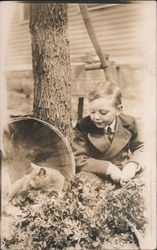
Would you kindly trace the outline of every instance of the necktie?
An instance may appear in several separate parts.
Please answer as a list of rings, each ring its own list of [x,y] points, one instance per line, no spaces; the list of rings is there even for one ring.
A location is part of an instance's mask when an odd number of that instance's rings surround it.
[[[107,135],[110,142],[112,142],[114,132],[113,134],[111,127],[108,127],[107,130]]]

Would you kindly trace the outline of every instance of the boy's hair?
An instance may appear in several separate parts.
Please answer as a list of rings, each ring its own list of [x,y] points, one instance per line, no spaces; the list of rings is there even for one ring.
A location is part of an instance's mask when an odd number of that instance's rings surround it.
[[[89,92],[87,97],[88,97],[89,102],[90,102],[98,98],[103,97],[105,98],[106,94],[108,96],[111,96],[111,98],[113,106],[117,108],[117,107],[121,109],[122,107],[122,95],[120,89],[114,82],[107,81],[103,81],[101,82],[100,82]]]

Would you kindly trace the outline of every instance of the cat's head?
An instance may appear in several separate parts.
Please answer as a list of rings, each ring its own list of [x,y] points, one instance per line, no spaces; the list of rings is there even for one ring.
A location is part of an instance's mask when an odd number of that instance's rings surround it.
[[[46,187],[47,185],[47,180],[48,182],[47,178],[48,178],[46,170],[43,168],[39,168],[38,171],[33,174],[32,174],[30,182],[31,187],[35,189],[41,189]]]

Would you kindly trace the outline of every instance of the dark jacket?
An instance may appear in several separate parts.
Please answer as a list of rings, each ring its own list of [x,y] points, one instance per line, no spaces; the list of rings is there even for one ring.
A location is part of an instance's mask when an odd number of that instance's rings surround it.
[[[135,120],[133,117],[123,114],[119,115],[121,116],[117,116],[116,131],[112,142],[110,142],[107,136],[104,132],[104,129],[97,128],[91,120],[89,115],[78,122],[74,130],[73,150],[75,158],[76,166],[76,172],[85,171],[101,175],[105,175],[110,161],[121,169],[129,162],[132,161],[139,163],[141,163],[141,154],[143,143],[139,141]]]

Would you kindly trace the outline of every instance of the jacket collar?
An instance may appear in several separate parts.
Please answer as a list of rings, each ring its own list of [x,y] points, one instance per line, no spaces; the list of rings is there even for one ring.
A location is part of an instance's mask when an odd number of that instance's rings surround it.
[[[124,127],[120,118],[118,117],[117,116],[117,121],[115,134],[113,140],[111,144],[106,134],[100,134],[88,133],[88,138],[93,145],[102,153],[105,153],[105,156],[109,158],[111,158],[121,151],[129,141],[131,137],[131,133],[126,129]]]

